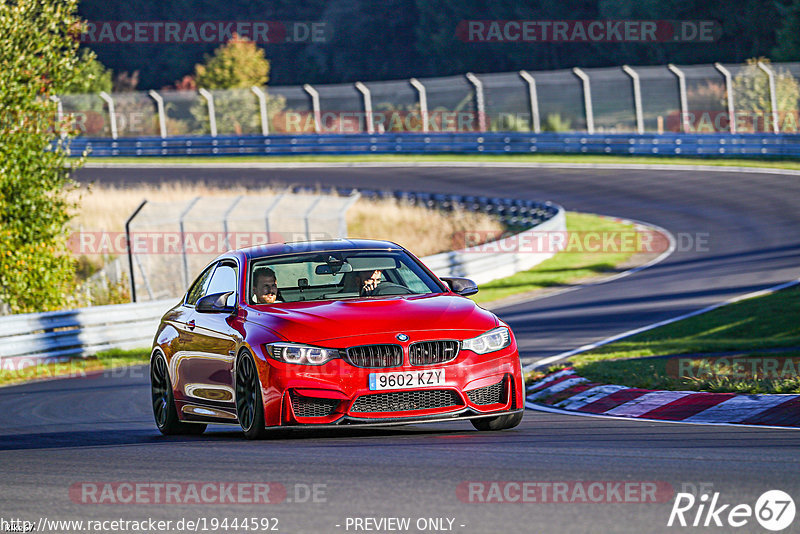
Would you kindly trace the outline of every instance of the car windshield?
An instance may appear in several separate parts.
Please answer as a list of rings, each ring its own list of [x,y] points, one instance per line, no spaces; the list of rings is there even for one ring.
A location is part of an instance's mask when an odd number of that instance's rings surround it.
[[[249,271],[249,302],[254,303],[292,302],[318,300],[334,300],[354,298],[378,298],[387,296],[431,294],[446,291],[415,260],[402,250],[358,250],[354,251],[334,251],[259,258],[252,261]],[[266,292],[271,292],[275,295],[271,297]]]

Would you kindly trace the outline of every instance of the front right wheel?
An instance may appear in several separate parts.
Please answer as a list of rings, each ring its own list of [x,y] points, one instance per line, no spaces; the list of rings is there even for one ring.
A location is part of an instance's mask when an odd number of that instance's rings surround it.
[[[246,437],[250,439],[260,439],[266,436],[266,431],[264,419],[264,410],[261,392],[261,386],[254,360],[250,352],[244,351],[239,357],[236,367],[235,385],[237,417]]]

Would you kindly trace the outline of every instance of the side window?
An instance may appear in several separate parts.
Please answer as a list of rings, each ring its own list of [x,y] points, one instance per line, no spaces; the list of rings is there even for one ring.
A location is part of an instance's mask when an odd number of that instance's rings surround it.
[[[200,297],[205,294],[204,289],[208,284],[211,274],[214,270],[214,264],[205,270],[191,287],[187,293],[186,304],[193,306]]]
[[[219,264],[213,274],[207,288],[203,294],[211,294],[227,292],[232,292],[227,301],[227,305],[235,305],[237,281],[237,275],[236,268],[229,264]]]

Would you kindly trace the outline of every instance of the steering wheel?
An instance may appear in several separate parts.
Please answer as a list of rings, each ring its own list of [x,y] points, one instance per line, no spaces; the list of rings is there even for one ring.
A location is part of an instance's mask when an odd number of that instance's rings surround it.
[[[413,291],[406,287],[401,285],[389,282],[382,282],[376,286],[372,291],[367,291],[362,288],[360,295],[363,296],[376,296],[399,295],[413,294]]]

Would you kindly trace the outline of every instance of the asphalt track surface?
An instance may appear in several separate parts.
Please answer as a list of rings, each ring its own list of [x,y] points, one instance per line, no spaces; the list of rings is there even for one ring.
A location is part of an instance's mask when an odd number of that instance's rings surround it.
[[[3,518],[105,519],[278,517],[280,532],[356,532],[346,528],[348,517],[410,517],[414,533],[417,518],[453,518],[453,532],[605,532],[732,531],[731,527],[701,529],[666,527],[674,497],[658,503],[478,503],[461,501],[455,489],[464,481],[655,481],[669,483],[675,492],[704,484],[719,494],[720,504],[753,504],[766,489],[782,489],[800,503],[800,433],[790,430],[671,424],[569,416],[529,411],[519,428],[501,433],[478,433],[467,422],[387,429],[284,433],[262,442],[247,442],[234,427],[217,427],[201,437],[165,438],[156,432],[150,411],[146,371],[140,367],[127,371],[81,379],[51,381],[0,389],[0,490]],[[569,209],[637,219],[663,226],[679,238],[707,234],[708,250],[679,250],[660,264],[618,280],[497,310],[516,332],[525,360],[531,361],[746,293],[797,278],[800,274],[800,177],[767,174],[722,172],[516,168],[353,168],[319,169],[84,169],[81,180],[117,184],[182,180],[245,184],[317,184],[490,195],[555,201]],[[287,488],[289,501],[268,505],[91,505],[71,500],[69,486],[82,482],[216,481],[279,482]],[[325,484],[324,502],[296,502],[296,485]],[[737,532],[766,532],[753,517]],[[800,517],[784,532],[800,532]]]

